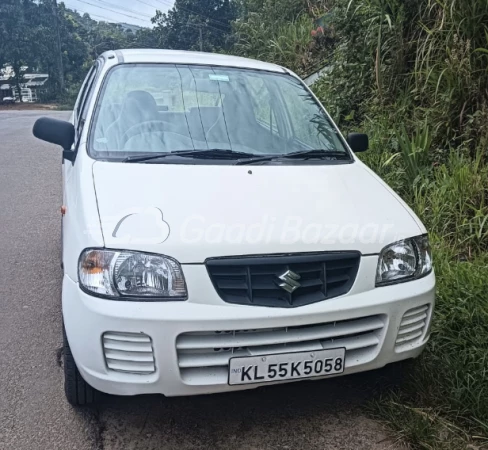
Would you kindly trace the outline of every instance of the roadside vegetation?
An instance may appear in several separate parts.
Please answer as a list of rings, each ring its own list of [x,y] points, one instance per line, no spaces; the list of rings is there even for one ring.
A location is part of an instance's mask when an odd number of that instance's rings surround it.
[[[314,85],[313,89],[344,131],[364,131],[370,135],[371,149],[362,158],[410,204],[430,231],[438,284],[437,307],[428,349],[407,373],[401,386],[381,390],[381,396],[372,409],[372,413],[391,426],[398,436],[414,448],[433,449],[488,448],[488,1],[481,0],[176,0],[174,8],[166,13],[157,12],[153,20],[154,28],[129,32],[116,25],[95,21],[58,4],[66,88],[60,89],[58,70],[53,48],[51,0],[3,0],[0,6],[0,64],[29,64],[53,76],[52,98],[71,106],[88,67],[99,53],[110,48],[131,47],[154,47],[227,52],[281,64],[305,77],[328,64],[329,72]],[[16,23],[8,25],[9,18],[16,17]]]
[[[262,10],[270,22],[264,27],[257,26],[265,19],[252,15],[235,29],[242,33],[235,47],[239,53],[283,64],[305,75],[319,61],[328,61],[331,71],[314,86],[314,90],[344,130],[359,130],[369,133],[372,149],[362,158],[409,203],[430,231],[438,284],[437,307],[428,349],[410,369],[401,386],[385,390],[372,409],[373,414],[389,424],[399,437],[415,448],[432,449],[482,448],[488,445],[488,91],[488,3],[480,0],[407,0],[325,0],[302,6],[300,13],[290,8],[288,17],[282,2],[266,1]],[[330,19],[330,25],[318,39],[301,32],[303,25],[324,14]],[[277,14],[266,12],[274,3]]]
[[[24,73],[41,73],[48,74],[49,80],[43,88],[39,90],[39,102],[44,103],[56,103],[63,109],[72,109],[82,82],[97,56],[104,51],[116,48],[139,47],[157,47],[154,34],[148,29],[143,28],[135,31],[121,25],[92,19],[89,15],[69,9],[63,2],[59,1],[56,6],[54,0],[0,0],[0,70],[8,67],[13,69],[3,75],[10,75],[10,79],[4,80],[0,84],[10,83],[18,93],[25,80]],[[59,48],[58,45],[58,29],[59,31]]]

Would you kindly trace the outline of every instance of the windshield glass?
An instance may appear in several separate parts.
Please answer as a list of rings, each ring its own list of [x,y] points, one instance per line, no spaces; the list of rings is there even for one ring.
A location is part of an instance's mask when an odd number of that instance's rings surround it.
[[[125,64],[116,67],[108,74],[97,108],[92,129],[90,154],[96,158],[112,160],[121,160],[134,155],[191,150],[219,149],[245,153],[251,156],[280,155],[303,151],[320,150],[348,154],[337,132],[318,103],[302,84],[291,75],[235,68],[160,64]]]

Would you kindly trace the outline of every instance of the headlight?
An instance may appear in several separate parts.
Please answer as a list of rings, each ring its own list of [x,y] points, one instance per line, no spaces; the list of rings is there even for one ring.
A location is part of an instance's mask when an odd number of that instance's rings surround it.
[[[423,235],[394,243],[384,248],[379,257],[376,279],[376,286],[386,285],[420,278],[428,274],[432,271],[432,258],[428,235]]]
[[[165,256],[139,252],[106,250],[102,249],[86,249],[80,256],[78,270],[79,281],[82,288],[87,291],[105,297],[120,300],[139,300],[143,301],[166,300],[185,300],[187,296],[187,289],[180,264],[173,259]]]

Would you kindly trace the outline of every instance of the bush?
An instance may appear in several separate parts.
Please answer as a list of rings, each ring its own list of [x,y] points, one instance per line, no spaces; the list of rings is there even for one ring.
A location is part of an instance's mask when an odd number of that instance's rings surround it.
[[[443,163],[436,164],[427,155],[415,160],[417,170],[413,172],[408,162],[407,150],[398,150],[398,133],[395,124],[380,118],[377,122],[371,121],[363,124],[373,138],[371,151],[364,154],[363,160],[401,194],[419,216],[429,231],[434,252],[434,261],[438,286],[437,301],[430,343],[402,388],[389,391],[375,406],[374,413],[393,427],[399,435],[417,448],[440,449],[459,449],[468,443],[488,443],[488,205],[488,167],[483,161],[483,149],[479,148],[474,159],[465,148],[450,150]],[[419,137],[426,124],[419,123],[416,137],[401,136],[409,142],[426,142]]]
[[[73,110],[74,106],[76,102],[79,91],[81,87],[81,83],[72,83],[64,93],[58,97],[57,101],[58,105],[58,109],[65,110]]]
[[[486,290],[488,283],[488,258],[486,254],[469,261],[460,261],[449,247],[437,242],[434,253],[438,289],[437,302],[431,340],[426,350],[409,375],[404,386],[387,392],[374,406],[373,414],[388,424],[405,440],[416,448],[433,449],[464,449],[470,442],[475,449],[488,444],[488,304]]]
[[[371,150],[363,155],[362,159],[399,192],[419,216],[429,231],[433,248],[438,290],[431,340],[426,351],[406,379],[406,384],[400,389],[391,390],[375,405],[374,414],[384,420],[405,440],[416,448],[441,449],[458,449],[466,446],[468,442],[478,445],[482,442],[488,444],[488,204],[488,167],[483,160],[484,148],[479,148],[474,158],[466,148],[451,149],[442,163],[436,163],[434,155],[411,156],[419,146],[422,152],[429,147],[421,144],[429,141],[420,137],[429,126],[421,122],[412,138],[404,129],[399,136],[410,145],[398,143],[398,124],[388,119],[390,114],[366,121],[363,125],[371,136]]]
[[[473,0],[439,2],[435,0],[354,0],[348,1],[336,0],[334,19],[338,40],[333,56],[330,75],[323,80],[318,90],[336,119],[342,121],[353,118],[358,125],[369,116],[383,115],[387,108],[395,119],[398,113],[407,118],[407,129],[412,135],[418,122],[428,121],[435,150],[443,150],[462,145],[474,153],[480,143],[486,149],[488,142],[488,73],[486,69],[488,61],[488,2]],[[406,101],[398,112],[388,108],[394,105],[399,106],[398,98]]]
[[[234,49],[237,54],[243,55],[257,59],[284,65],[300,74],[304,75],[309,67],[313,65],[313,61],[310,54],[313,40],[311,36],[312,22],[306,15],[302,15],[292,22],[277,23],[272,27],[265,23],[260,21],[260,15],[251,15],[247,23],[237,23],[236,29],[239,36],[239,40]]]
[[[288,0],[280,11],[275,0],[266,0],[257,15],[248,14],[238,24],[236,52],[288,66],[302,74],[309,73],[317,61],[330,60],[330,72],[313,86],[315,92],[344,131],[361,130],[369,133],[371,149],[361,158],[410,204],[429,230],[434,252],[434,261],[438,282],[438,296],[430,343],[402,388],[389,390],[376,404],[375,414],[386,421],[414,448],[466,448],[467,444],[488,445],[488,82],[488,1],[473,0],[309,0],[310,9],[292,9]],[[329,45],[314,47],[318,43],[306,33],[311,21],[309,10],[326,11],[333,7],[332,52]],[[257,8],[257,0],[244,0]]]

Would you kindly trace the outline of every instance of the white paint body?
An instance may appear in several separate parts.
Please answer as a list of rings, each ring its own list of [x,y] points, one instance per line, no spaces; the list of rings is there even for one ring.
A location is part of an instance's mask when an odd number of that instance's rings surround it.
[[[253,388],[261,385],[229,385],[221,365],[210,371],[186,368],[177,346],[182,334],[221,331],[272,329],[324,324],[333,331],[337,322],[354,325],[356,320],[368,332],[369,345],[355,350],[353,343],[346,355],[345,374],[379,368],[389,363],[418,356],[427,343],[435,295],[435,277],[433,273],[419,280],[383,287],[374,287],[379,252],[387,245],[398,240],[424,234],[426,230],[416,216],[395,193],[359,160],[347,165],[267,166],[126,164],[93,160],[87,153],[87,138],[99,89],[107,71],[120,60],[114,53],[105,57],[88,106],[87,118],[79,137],[79,148],[75,164],[65,161],[63,167],[63,197],[67,212],[63,219],[63,314],[67,335],[77,366],[86,381],[100,391],[120,395],[159,393],[169,396],[201,394]],[[350,291],[342,296],[310,305],[290,309],[245,306],[225,303],[214,289],[204,262],[209,257],[319,252],[354,250],[362,253],[358,274]],[[90,247],[137,250],[167,255],[182,263],[189,296],[187,301],[150,303],[106,300],[86,294],[78,285],[77,264],[81,251]],[[107,332],[124,333],[143,333],[151,338],[156,371],[147,375],[115,372],[107,367],[101,337]],[[230,66],[288,73],[281,67],[240,58],[196,53],[130,50],[122,52],[125,62],[158,62]],[[409,316],[422,322],[421,334],[406,345],[396,342],[404,314],[413,310]],[[133,221],[113,235],[116,224],[128,214],[140,214]],[[164,219],[152,236],[149,222],[159,209]],[[298,341],[305,341],[307,330],[298,328]],[[381,225],[374,239],[369,239],[373,226]],[[240,334],[230,333],[238,342]],[[317,232],[317,223],[325,227]]]

